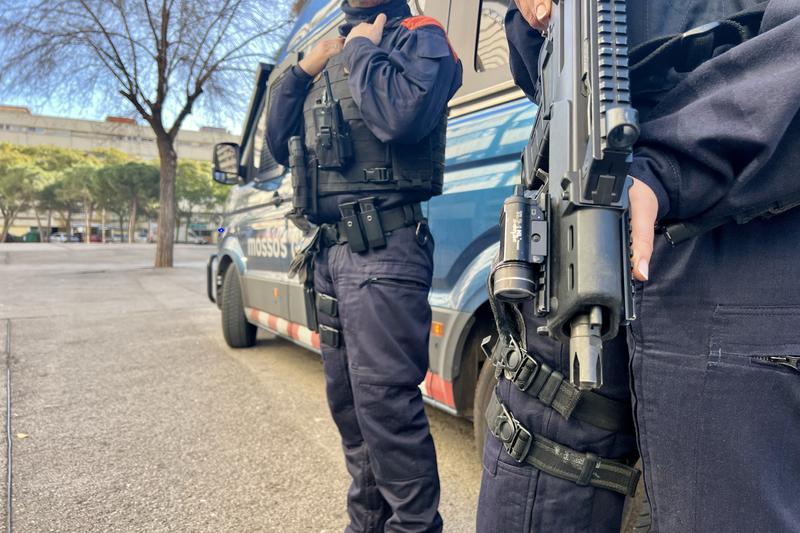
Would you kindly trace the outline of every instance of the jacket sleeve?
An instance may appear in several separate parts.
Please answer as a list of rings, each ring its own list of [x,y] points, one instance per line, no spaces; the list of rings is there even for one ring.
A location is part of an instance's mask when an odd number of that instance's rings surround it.
[[[350,70],[349,84],[355,103],[359,108],[366,124],[381,141],[411,144],[416,143],[430,133],[439,122],[449,100],[462,84],[462,66],[451,49],[445,33],[441,28],[434,26],[424,26],[409,31],[409,35],[393,50],[387,51],[375,45],[368,38],[358,37],[351,40],[344,49],[345,61]]]
[[[691,73],[667,94],[648,120],[643,125],[630,173],[650,186],[659,198],[659,219],[685,220],[697,217],[722,218],[770,205],[800,193],[800,181],[795,174],[799,164],[800,112],[800,4],[794,0],[770,0],[759,35],[703,64]]]
[[[267,120],[267,142],[274,159],[286,167],[289,163],[288,142],[292,136],[302,135],[303,129],[303,105],[313,79],[296,65],[286,71],[276,82],[276,86],[272,89]]]
[[[523,90],[530,100],[534,101],[538,75],[538,57],[544,39],[540,33],[529,25],[520,13],[514,0],[510,0],[505,20],[505,30],[509,46],[510,62],[510,67],[515,84]]]

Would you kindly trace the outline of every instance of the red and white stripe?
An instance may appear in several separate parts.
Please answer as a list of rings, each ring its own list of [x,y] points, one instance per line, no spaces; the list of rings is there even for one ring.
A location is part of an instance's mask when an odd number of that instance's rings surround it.
[[[249,319],[263,328],[282,337],[287,338],[302,346],[319,352],[320,346],[319,334],[312,331],[306,327],[254,308],[245,307],[245,313]],[[453,388],[452,382],[446,381],[440,376],[428,370],[427,374],[420,388],[424,395],[453,409],[455,408]]]
[[[245,312],[249,319],[268,331],[289,339],[307,348],[319,351],[320,347],[320,342],[318,333],[312,331],[306,327],[286,320],[282,318],[257,309],[245,307]]]

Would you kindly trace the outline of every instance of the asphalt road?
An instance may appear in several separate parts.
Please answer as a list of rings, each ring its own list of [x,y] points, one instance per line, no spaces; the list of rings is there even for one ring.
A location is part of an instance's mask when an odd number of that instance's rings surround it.
[[[264,333],[253,350],[228,349],[221,335],[219,310],[205,298],[205,260],[212,249],[200,246],[177,246],[175,269],[152,270],[152,245],[0,244],[0,416],[5,434],[5,370],[10,367],[12,411],[13,529],[20,532],[258,532],[335,532],[346,525],[345,495],[349,480],[343,464],[338,435],[328,413],[324,395],[322,368],[318,355]],[[472,442],[470,423],[430,409],[429,413],[439,458],[445,531],[472,532],[481,469]],[[1,443],[0,522],[6,524],[6,452]],[[10,356],[5,355],[6,323],[10,322]]]

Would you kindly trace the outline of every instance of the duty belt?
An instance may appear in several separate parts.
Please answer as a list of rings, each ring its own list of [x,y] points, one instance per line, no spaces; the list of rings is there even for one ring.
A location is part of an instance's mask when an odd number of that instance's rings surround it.
[[[497,396],[493,394],[486,411],[486,419],[489,431],[500,440],[507,453],[517,462],[530,464],[535,468],[550,475],[573,482],[581,486],[591,486],[611,490],[629,496],[634,496],[640,475],[640,471],[620,461],[603,458],[595,454],[580,452],[536,434],[526,429],[502,403]]]
[[[631,407],[627,402],[616,401],[591,391],[581,391],[560,373],[552,369],[545,363],[536,359],[508,335],[501,335],[493,350],[489,354],[488,347],[491,337],[486,337],[482,343],[482,348],[496,370],[497,378],[501,373],[520,390],[532,396],[557,412],[565,419],[573,418],[606,430],[625,433],[633,433],[633,425]]]
[[[383,210],[378,210],[375,206],[375,198],[369,197],[354,202],[344,203],[339,206],[342,218],[339,222],[332,224],[322,224],[321,229],[322,242],[323,246],[329,246],[348,243],[352,251],[358,253],[372,249],[376,249],[386,246],[386,234],[401,228],[417,225],[417,238],[421,241],[428,239],[427,221],[423,215],[420,202]]]

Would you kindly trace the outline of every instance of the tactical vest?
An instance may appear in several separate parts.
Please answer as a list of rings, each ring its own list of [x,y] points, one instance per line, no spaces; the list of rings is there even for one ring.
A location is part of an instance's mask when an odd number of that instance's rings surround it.
[[[340,54],[330,60],[324,73],[314,81],[304,104],[304,136],[308,201],[305,212],[314,215],[319,198],[344,194],[369,195],[396,192],[413,192],[425,199],[442,194],[447,119],[445,114],[432,132],[416,144],[383,143],[368,128],[352,96],[348,83],[349,73]]]

